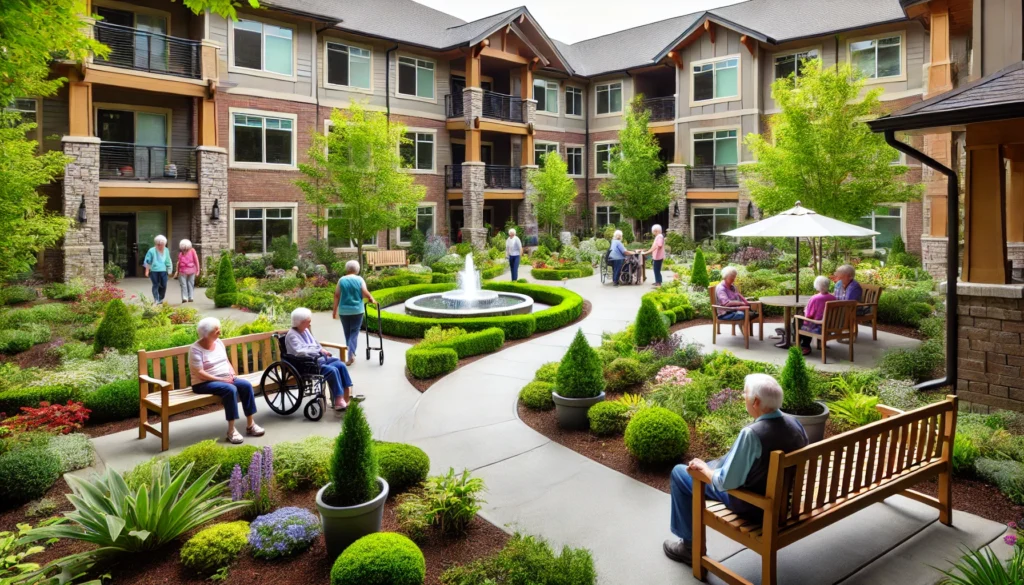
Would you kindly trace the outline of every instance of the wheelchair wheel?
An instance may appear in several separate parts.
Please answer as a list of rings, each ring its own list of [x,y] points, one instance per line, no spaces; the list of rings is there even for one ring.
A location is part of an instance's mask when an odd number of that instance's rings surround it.
[[[600,264],[600,280],[602,285],[605,284],[609,277],[608,272],[608,266],[603,257]]]
[[[366,359],[369,360],[371,359],[371,349],[372,348],[368,347],[366,349]]]
[[[383,349],[381,349],[379,355],[379,361],[380,365],[383,365],[384,361],[384,354]]]
[[[274,363],[265,371],[261,380],[261,390],[269,407],[277,414],[288,415],[293,413],[299,408],[302,398],[302,383],[298,372],[295,367],[284,361]]]
[[[304,416],[311,421],[318,421],[322,418],[326,408],[324,397],[322,395],[309,401],[304,408]]]

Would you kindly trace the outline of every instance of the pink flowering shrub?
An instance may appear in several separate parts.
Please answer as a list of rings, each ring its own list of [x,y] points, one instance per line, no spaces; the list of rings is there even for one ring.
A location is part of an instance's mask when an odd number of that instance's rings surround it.
[[[669,365],[661,368],[655,378],[656,384],[661,384],[668,383],[678,385],[685,385],[693,381],[688,376],[688,372],[685,368]]]

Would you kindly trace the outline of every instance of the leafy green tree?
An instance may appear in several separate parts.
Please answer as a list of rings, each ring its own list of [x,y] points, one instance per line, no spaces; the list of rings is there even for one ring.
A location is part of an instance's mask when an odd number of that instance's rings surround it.
[[[706,266],[706,261],[702,249],[698,247],[695,252],[695,257],[691,273],[690,281],[692,286],[696,289],[701,290],[706,290],[710,285],[709,277]],[[713,304],[716,299],[712,299]]]
[[[299,163],[300,170],[307,178],[295,182],[304,193],[308,202],[320,209],[341,207],[343,212],[334,218],[314,213],[309,217],[317,226],[328,225],[329,232],[346,235],[357,243],[358,252],[361,259],[363,242],[382,230],[411,225],[419,202],[425,196],[425,187],[415,184],[413,175],[402,171],[400,147],[409,144],[404,125],[394,122],[388,123],[385,113],[366,110],[363,104],[354,101],[346,112],[336,109],[331,114],[332,128],[325,134],[315,133],[308,155],[309,163]]]
[[[619,143],[612,151],[608,165],[608,172],[613,176],[601,184],[599,189],[603,197],[614,204],[623,216],[642,220],[650,217],[666,209],[671,201],[671,180],[663,171],[664,165],[659,157],[660,147],[656,137],[649,129],[650,111],[643,106],[643,96],[638,94],[632,101],[624,117],[625,126],[619,133]]]
[[[530,194],[529,201],[533,206],[538,222],[547,228],[549,235],[563,225],[566,214],[573,208],[577,194],[576,182],[568,176],[566,163],[557,152],[550,152],[543,156],[543,164],[541,168],[530,173],[529,180],[536,192]]]
[[[863,82],[862,75],[848,63],[823,69],[820,59],[804,62],[799,78],[790,77],[776,80],[772,86],[772,96],[781,111],[769,119],[770,133],[748,135],[744,140],[758,162],[742,166],[743,176],[755,203],[767,214],[774,214],[792,208],[798,200],[805,207],[832,218],[852,222],[869,213],[879,204],[902,202],[919,197],[923,191],[923,185],[909,184],[902,179],[908,167],[892,164],[898,152],[886,144],[882,135],[871,131],[864,121],[877,116],[881,88],[872,89],[860,98]]]

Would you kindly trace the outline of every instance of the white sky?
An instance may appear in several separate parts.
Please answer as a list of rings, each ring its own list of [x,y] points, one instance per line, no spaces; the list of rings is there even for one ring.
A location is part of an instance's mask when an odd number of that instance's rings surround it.
[[[549,36],[563,42],[570,43],[665,19],[734,3],[739,0],[680,0],[676,1],[656,0],[546,0],[416,0],[420,3],[468,21],[474,20],[520,6],[525,5]]]

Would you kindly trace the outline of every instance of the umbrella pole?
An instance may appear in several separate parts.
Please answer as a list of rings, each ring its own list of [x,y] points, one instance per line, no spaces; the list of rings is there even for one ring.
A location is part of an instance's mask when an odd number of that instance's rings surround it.
[[[799,274],[800,266],[799,243],[799,237],[795,238],[796,246],[796,265],[795,294],[796,302],[799,302]]]

